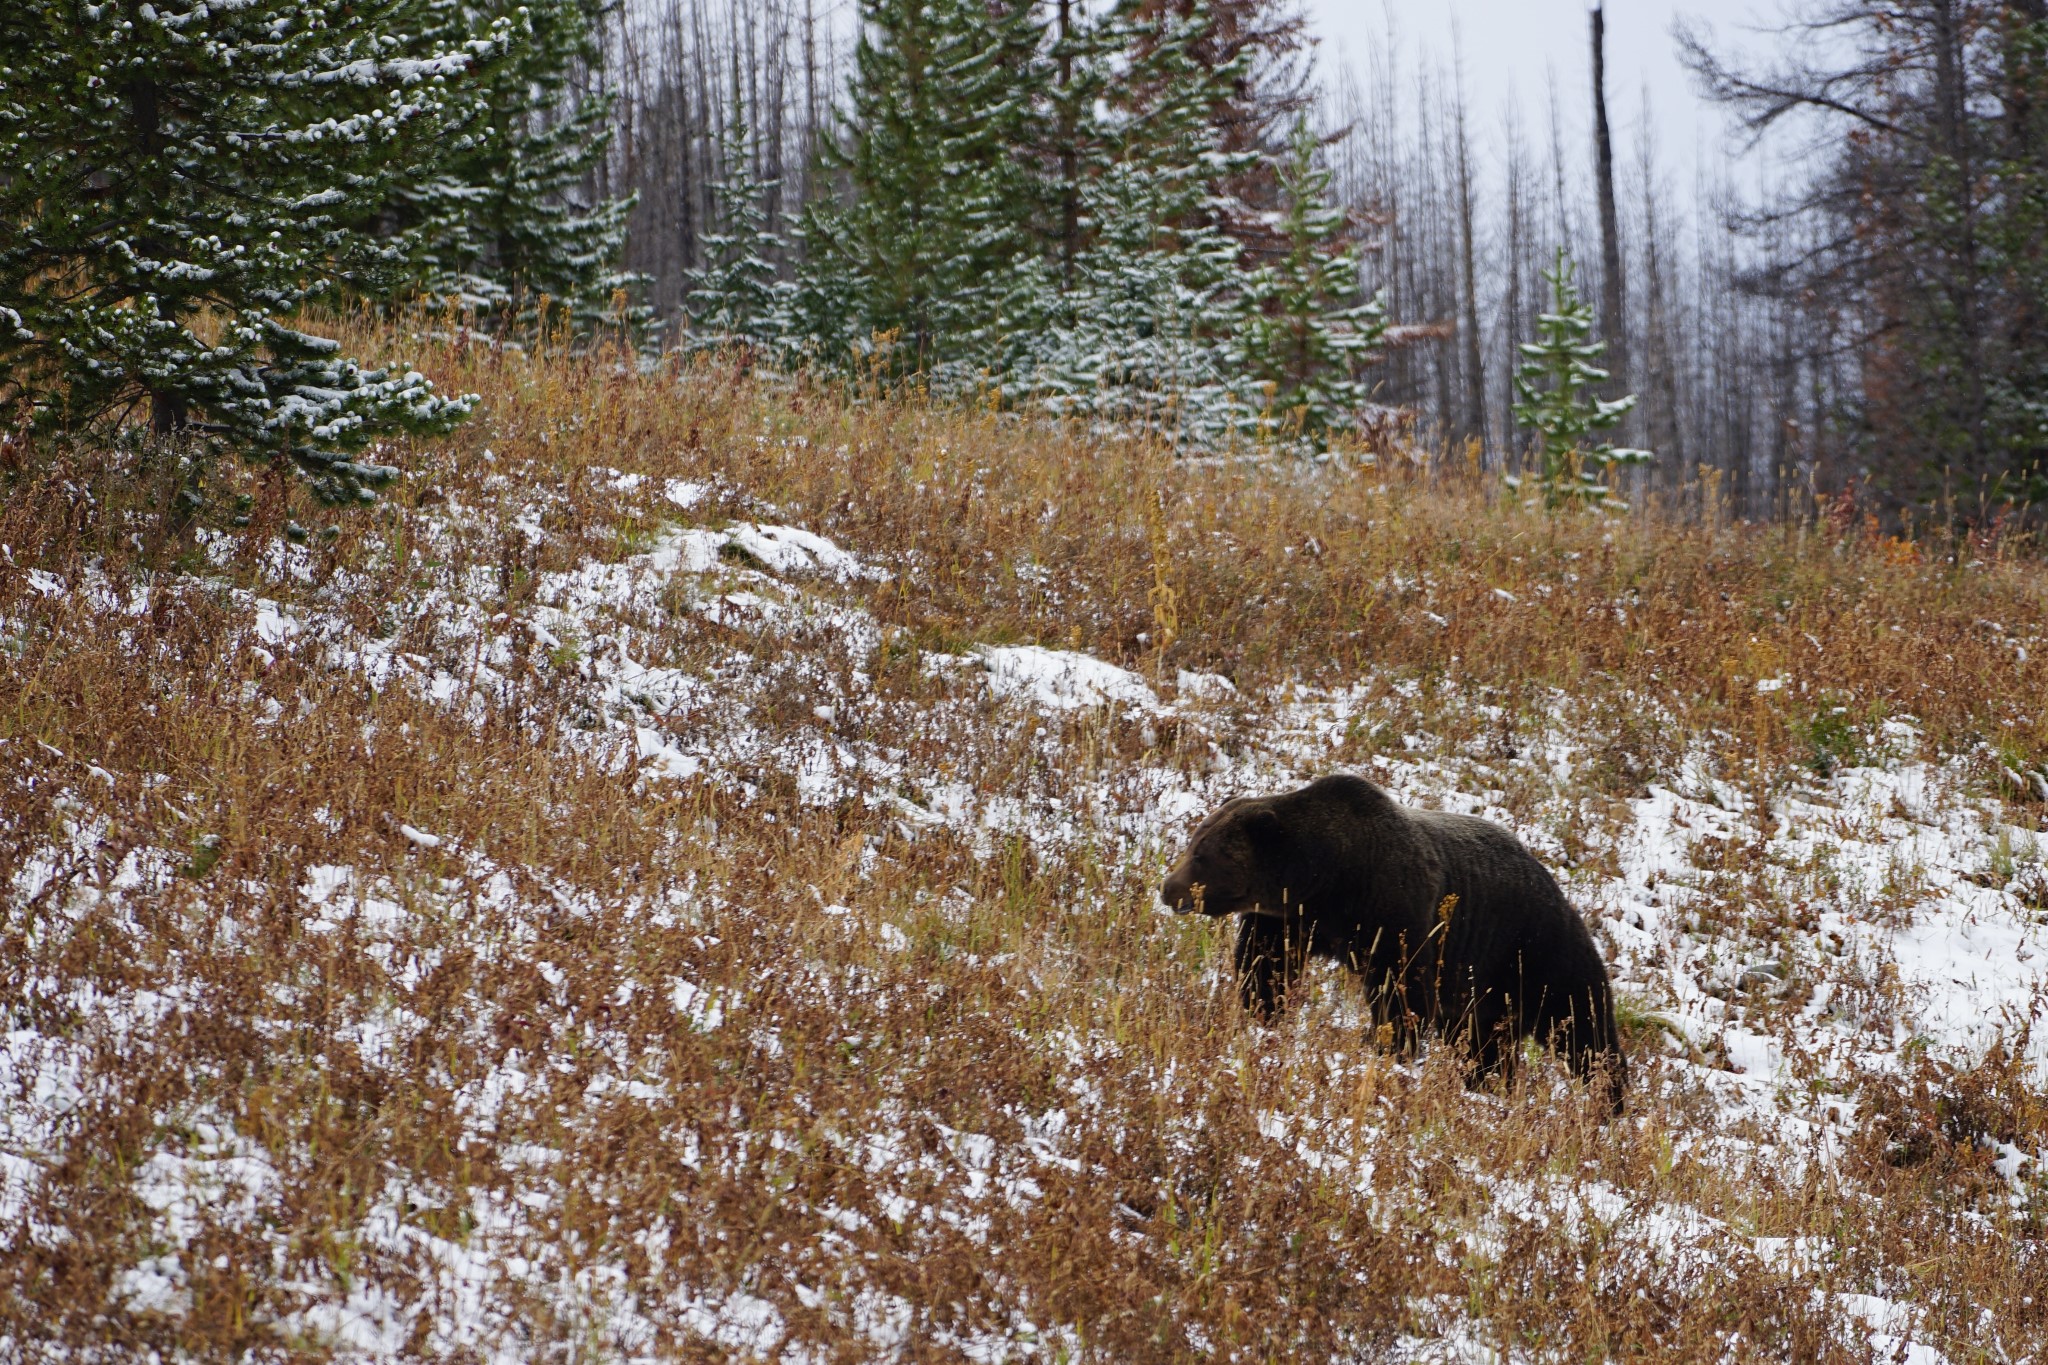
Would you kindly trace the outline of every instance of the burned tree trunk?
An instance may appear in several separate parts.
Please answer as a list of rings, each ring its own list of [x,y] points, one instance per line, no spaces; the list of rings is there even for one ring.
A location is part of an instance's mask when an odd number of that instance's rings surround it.
[[[1614,161],[1606,98],[1604,47],[1604,4],[1596,4],[1590,12],[1594,119],[1602,256],[1602,280],[1599,329],[1609,348],[1606,356],[1607,366],[1614,375],[1614,390],[1620,393],[1626,386],[1627,356],[1624,326],[1625,298],[1615,187]]]

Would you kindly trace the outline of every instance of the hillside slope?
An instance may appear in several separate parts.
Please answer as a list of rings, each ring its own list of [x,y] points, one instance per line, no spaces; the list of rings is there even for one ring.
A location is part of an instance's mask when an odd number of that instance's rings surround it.
[[[451,442],[389,454],[412,474],[376,509],[321,516],[252,478],[250,520],[159,547],[130,483],[71,466],[23,473],[0,519],[0,1357],[317,1358],[871,1360],[2037,1360],[2048,1333],[2047,850],[2046,573],[1998,542],[1923,548],[1839,523],[1800,531],[1719,528],[1709,509],[1555,521],[1499,502],[1466,476],[1192,461],[982,415],[689,375],[448,351],[441,379],[485,393],[483,416]],[[1465,1092],[1451,1057],[1403,1067],[1365,1043],[1357,993],[1332,970],[1275,1030],[1243,1019],[1227,979],[1228,927],[1167,916],[1155,888],[1180,838],[1215,803],[1342,768],[1367,773],[1411,802],[1486,814],[1529,841],[1593,922],[1625,998],[1638,1088],[1616,1123],[1546,1063],[1505,1094]]]

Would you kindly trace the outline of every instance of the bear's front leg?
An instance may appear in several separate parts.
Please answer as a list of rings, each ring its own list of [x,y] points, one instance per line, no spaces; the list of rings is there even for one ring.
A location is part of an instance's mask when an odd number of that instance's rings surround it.
[[[1305,958],[1302,944],[1290,943],[1287,922],[1274,916],[1246,915],[1241,918],[1234,963],[1244,1007],[1263,1023],[1269,1023],[1284,1009],[1287,994],[1301,972]]]
[[[1404,1060],[1411,1060],[1419,1053],[1423,1032],[1423,1022],[1397,980],[1368,984],[1367,993],[1373,1028],[1371,1038],[1376,1045]]]

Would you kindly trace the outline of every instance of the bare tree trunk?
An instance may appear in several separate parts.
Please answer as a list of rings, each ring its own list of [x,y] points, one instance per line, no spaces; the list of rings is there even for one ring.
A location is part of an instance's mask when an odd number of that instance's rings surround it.
[[[1455,96],[1455,123],[1463,305],[1465,420],[1467,435],[1488,444],[1486,389],[1479,318],[1471,173],[1464,93],[1460,67]]]
[[[131,117],[139,135],[137,141],[147,162],[161,162],[166,142],[162,134],[159,93],[155,84],[147,79],[135,82],[128,90]],[[150,388],[151,431],[160,436],[171,435],[186,424],[189,416],[184,396],[165,389]],[[175,311],[170,301],[159,295],[154,299],[154,310],[158,319],[164,322],[175,322]],[[146,237],[139,244],[143,256],[154,259],[164,254],[159,243]]]
[[[708,187],[714,178],[719,137],[728,111],[719,107],[713,73],[718,68],[708,53],[712,45],[702,10],[693,6],[690,52],[694,78],[696,127],[685,124],[683,150],[684,183],[681,188],[681,264],[685,271],[701,267],[703,260],[701,245],[703,237],[718,229],[710,217]],[[685,95],[685,108],[691,103]]]
[[[1956,0],[1936,0],[1933,6],[1936,84],[1936,129],[1943,145],[1940,150],[1952,165],[1954,209],[1957,237],[1946,255],[1949,301],[1955,315],[1962,352],[1959,378],[1963,386],[1964,422],[1970,437],[1971,467],[1966,474],[1979,492],[1990,470],[1984,355],[1984,342],[1979,303],[1976,183],[1963,49],[1966,40]]]
[[[1647,391],[1643,427],[1661,465],[1683,467],[1685,455],[1681,432],[1676,370],[1671,338],[1666,270],[1667,255],[1663,224],[1658,213],[1658,192],[1655,139],[1648,119],[1649,99],[1645,88],[1643,105],[1646,112],[1638,144],[1638,172],[1641,178],[1643,256],[1647,306],[1638,333]],[[1644,482],[1655,482],[1654,465]]]
[[[1601,332],[1609,347],[1605,360],[1614,376],[1614,392],[1625,390],[1628,365],[1624,327],[1625,309],[1624,283],[1615,190],[1614,164],[1605,87],[1605,43],[1604,4],[1596,3],[1590,12],[1593,93],[1597,178],[1602,245]]]
[[[1521,456],[1521,442],[1514,412],[1516,397],[1514,382],[1519,366],[1519,348],[1525,326],[1523,314],[1524,258],[1527,249],[1523,199],[1523,148],[1519,123],[1510,112],[1506,130],[1508,143],[1506,196],[1507,212],[1507,275],[1504,300],[1504,394],[1501,423],[1504,463],[1512,469]]]
[[[800,150],[803,167],[803,181],[799,207],[808,205],[816,194],[812,182],[812,170],[819,152],[820,113],[819,98],[819,67],[817,58],[815,0],[805,0],[803,49],[805,82],[803,134]]]
[[[1567,191],[1560,103],[1554,68],[1549,74],[1548,103],[1553,204],[1556,238],[1551,245],[1564,247],[1569,251],[1576,237],[1571,225],[1570,200]]]
[[[750,36],[750,47],[759,46],[759,88],[753,100],[757,174],[762,182],[761,200],[766,232],[779,235],[783,223],[782,131],[785,124],[787,90],[784,81],[787,32],[787,16],[781,4],[769,6],[759,21],[759,39]]]

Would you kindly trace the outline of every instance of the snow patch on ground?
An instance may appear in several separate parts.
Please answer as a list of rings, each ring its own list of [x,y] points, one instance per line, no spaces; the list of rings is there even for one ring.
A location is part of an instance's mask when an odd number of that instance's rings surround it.
[[[987,668],[990,688],[997,696],[1060,710],[1120,704],[1150,711],[1160,709],[1156,693],[1136,674],[1081,652],[1032,646],[980,646],[974,652]]]

